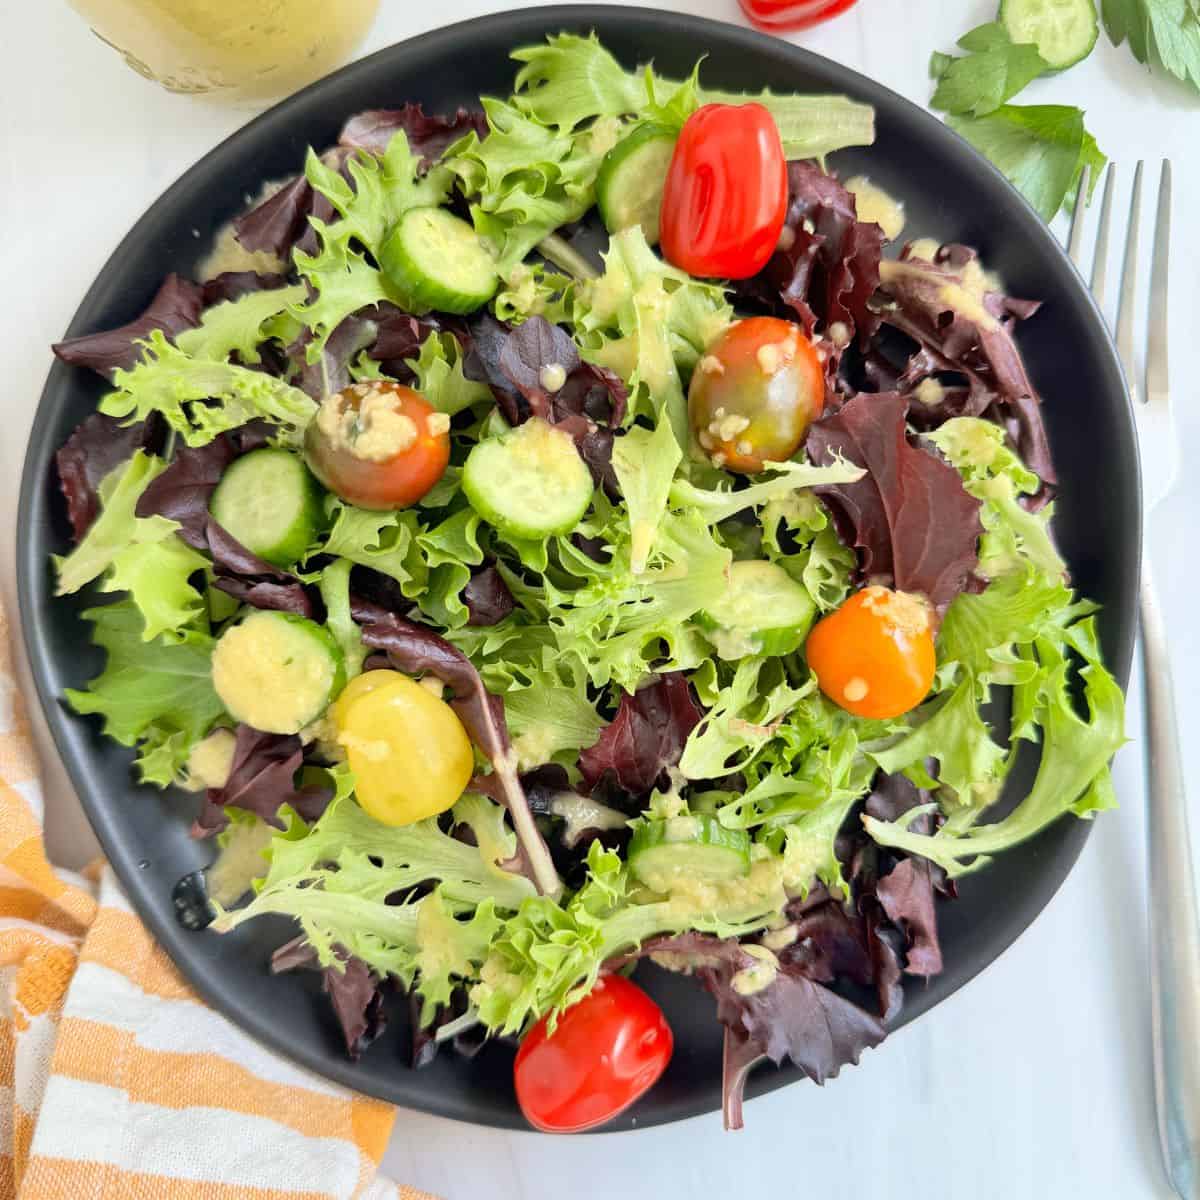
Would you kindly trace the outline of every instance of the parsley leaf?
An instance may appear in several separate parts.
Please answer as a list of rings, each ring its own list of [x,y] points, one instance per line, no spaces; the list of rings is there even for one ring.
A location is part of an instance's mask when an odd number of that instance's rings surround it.
[[[1116,47],[1127,41],[1134,56],[1139,62],[1160,68],[1200,91],[1200,11],[1195,0],[1102,0],[1102,15],[1109,38]]]
[[[1021,106],[1006,103],[1029,83],[1053,68],[1033,42],[1014,42],[1006,26],[998,21],[980,25],[959,39],[958,46],[969,53],[956,57],[935,51],[930,60],[929,75],[938,82],[930,106],[948,113],[947,123],[994,163],[1048,222],[1072,196],[1084,166],[1090,166],[1092,190],[1107,160],[1083,124],[1083,111],[1073,106],[1053,105]],[[1193,4],[1198,0],[1105,0],[1106,19],[1110,5]]]
[[[1096,179],[1107,160],[1094,138],[1084,127],[1082,111],[1076,107],[1057,105],[1020,106],[1004,105],[983,117],[950,116],[947,123],[994,163],[1046,221],[1053,219],[1074,187],[1085,164],[1092,168],[1092,180]]]
[[[1028,43],[1013,43],[1001,23],[994,22],[977,27],[959,39],[958,46],[970,52],[964,57],[950,58],[944,55],[935,55],[930,66],[931,74],[940,81],[931,101],[932,107],[951,113],[982,117],[994,111],[1049,68],[1034,44]]]

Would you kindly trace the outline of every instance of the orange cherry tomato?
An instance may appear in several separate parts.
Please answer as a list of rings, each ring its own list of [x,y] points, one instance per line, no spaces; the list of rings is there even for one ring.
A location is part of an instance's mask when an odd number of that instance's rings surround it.
[[[351,504],[368,509],[389,510],[407,507],[425,495],[444,474],[450,455],[449,419],[431,407],[415,390],[391,381],[380,380],[353,385],[327,398],[306,430],[305,453],[309,467],[324,486]]]
[[[756,275],[776,250],[786,214],[788,195],[787,167],[779,131],[767,108],[753,102],[740,105],[709,104],[697,109],[682,126],[665,181],[660,226],[662,250],[670,262],[695,276],[740,279]]]
[[[708,347],[693,374],[689,392],[689,421],[697,442],[716,466],[740,473],[761,472],[766,461],[785,462],[799,449],[809,426],[823,411],[825,385],[823,368],[816,351],[798,324],[771,317],[754,317],[735,322]]]
[[[902,715],[918,705],[931,688],[936,668],[935,644],[928,604],[919,597],[880,586],[870,586],[850,596],[838,609],[818,622],[809,635],[804,652],[824,694],[847,711],[864,718],[888,719]]]
[[[516,1056],[514,1072],[516,1095],[523,1114],[534,1127],[544,1132],[577,1132],[606,1123],[642,1096],[659,1078],[671,1059],[674,1038],[660,1008],[644,991],[621,975],[603,975],[585,997],[562,1013],[553,1034],[548,1033],[546,1017],[537,1023],[524,1038]]]

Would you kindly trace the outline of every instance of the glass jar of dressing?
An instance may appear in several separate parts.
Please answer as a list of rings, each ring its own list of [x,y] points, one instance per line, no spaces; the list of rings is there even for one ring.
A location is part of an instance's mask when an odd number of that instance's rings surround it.
[[[88,20],[97,36],[119,51],[133,70],[175,92],[207,95],[242,102],[266,102],[294,91],[345,62],[367,32],[377,12],[380,0],[70,0],[71,5]]]

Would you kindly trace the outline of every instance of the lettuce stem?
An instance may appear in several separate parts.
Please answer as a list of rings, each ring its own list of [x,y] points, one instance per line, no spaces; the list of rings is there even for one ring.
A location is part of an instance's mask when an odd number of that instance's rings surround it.
[[[594,279],[599,277],[599,271],[564,239],[557,234],[550,234],[541,240],[536,247],[537,251],[551,263],[578,279]]]

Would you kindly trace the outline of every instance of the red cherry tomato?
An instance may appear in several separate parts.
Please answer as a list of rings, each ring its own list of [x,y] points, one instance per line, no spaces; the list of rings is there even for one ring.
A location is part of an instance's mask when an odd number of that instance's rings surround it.
[[[787,209],[787,168],[779,132],[769,111],[757,102],[738,105],[711,104],[699,108],[683,126],[668,170],[661,213],[661,245],[667,260],[693,275],[734,279],[747,278],[761,270],[776,249]]]
[[[327,398],[306,431],[305,454],[309,467],[324,486],[351,504],[376,511],[405,508],[424,496],[444,474],[450,454],[449,422],[444,415],[436,412],[416,391],[394,382],[383,380],[353,385]]]
[[[627,1108],[653,1086],[668,1065],[673,1049],[673,1035],[659,1007],[644,991],[620,975],[602,976],[586,997],[560,1015],[555,1033],[549,1034],[545,1017],[527,1033],[517,1053],[514,1069],[516,1095],[524,1116],[533,1126],[544,1132],[577,1132],[603,1124]]]
[[[845,11],[854,5],[858,0],[739,0],[742,8],[752,24],[769,31],[796,31],[808,28],[825,21]]]

